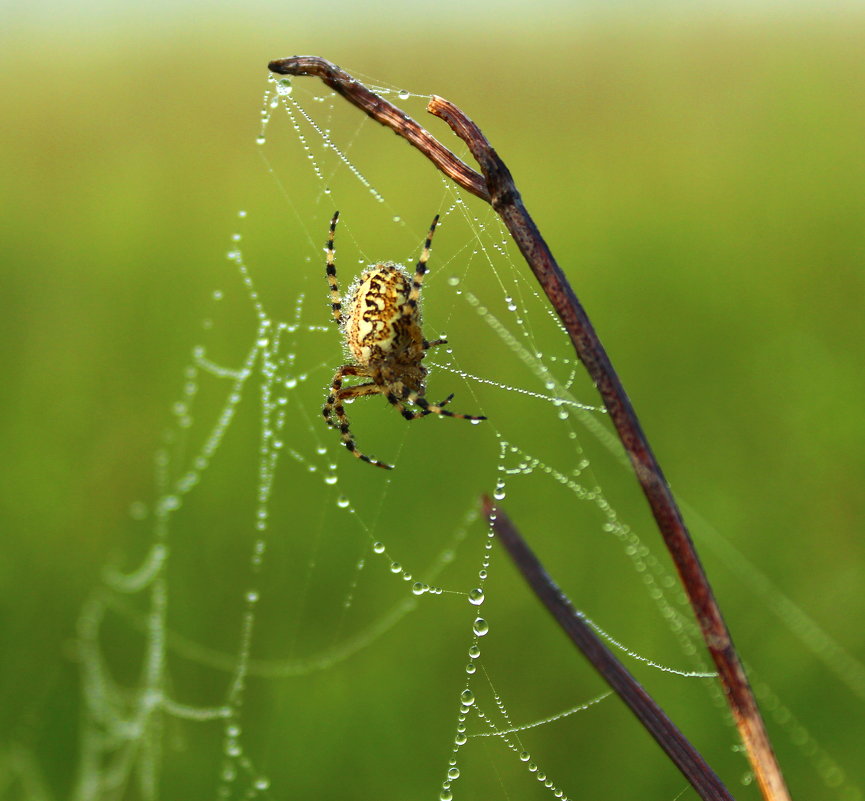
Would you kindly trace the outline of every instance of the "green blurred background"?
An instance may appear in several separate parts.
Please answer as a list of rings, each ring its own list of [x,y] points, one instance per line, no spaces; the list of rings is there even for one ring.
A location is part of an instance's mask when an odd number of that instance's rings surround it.
[[[70,797],[79,765],[80,690],[74,643],[76,619],[107,558],[130,558],[147,538],[130,518],[129,503],[152,494],[153,460],[214,288],[231,283],[224,256],[239,208],[258,202],[274,216],[253,242],[260,283],[278,293],[291,243],[319,236],[331,208],[317,208],[304,226],[280,202],[254,143],[268,60],[293,53],[317,53],[375,80],[451,98],[480,123],[516,177],[524,197],[601,333],[675,490],[693,510],[698,543],[744,658],[847,777],[827,788],[813,764],[823,757],[794,724],[769,723],[796,798],[856,798],[863,779],[863,586],[865,334],[865,8],[848,6],[679,4],[403,4],[303,6],[291,3],[208,4],[3,5],[0,68],[3,249],[0,294],[3,339],[0,603],[0,787],[3,798]],[[273,781],[265,797],[436,797],[450,750],[467,633],[443,614],[421,610],[418,620],[322,676],[263,680],[246,708],[247,749]],[[235,540],[255,510],[247,477],[255,464],[236,457],[213,467],[204,499],[178,526],[189,549],[175,587],[178,625],[232,650],[244,583],[228,573],[249,549]],[[571,536],[572,514],[540,480],[508,502],[529,536],[543,528],[563,586],[592,617],[650,657],[681,665],[681,655],[630,571],[597,549],[597,538],[560,552],[554,535]],[[572,797],[674,797],[684,783],[614,700],[590,719],[538,729],[531,749]],[[602,689],[534,606],[500,558],[498,572],[510,637],[489,643],[491,665],[518,721],[543,717]],[[382,512],[373,533],[403,530],[421,550],[457,520],[496,479],[494,447],[460,454],[448,494],[409,487],[415,500]],[[723,717],[700,685],[641,674],[741,798],[757,798]],[[346,593],[365,540],[356,536],[342,564],[340,539],[328,539],[297,606],[262,612],[262,649],[280,655],[283,617],[292,637],[331,636],[327,613],[308,596]],[[220,741],[213,728],[176,723],[166,729],[163,799],[211,797],[218,773]],[[520,765],[491,746],[474,748],[455,791],[457,798],[546,798]],[[849,664],[824,641],[795,637],[709,535],[717,529],[851,656]],[[611,467],[599,480],[659,559],[666,560],[629,476]],[[175,680],[191,703],[212,703],[221,679],[178,665]],[[433,210],[421,194],[400,211],[414,222],[399,245],[409,254]],[[139,647],[127,628],[106,646],[133,683]],[[270,559],[274,587],[293,558],[309,566],[310,554],[277,544]],[[221,327],[226,352],[251,344],[248,318]],[[270,134],[272,150],[297,145],[284,128]],[[304,288],[311,304],[324,283],[316,270]],[[286,509],[299,531],[315,509]],[[379,476],[362,476],[350,491],[360,498]],[[372,177],[387,185],[388,155],[383,154]],[[218,593],[225,613],[195,602]],[[318,355],[334,368],[334,339]],[[134,785],[106,797],[141,798]],[[507,374],[503,364],[485,364],[486,375]],[[330,377],[316,373],[314,396]],[[374,443],[374,413],[363,424]],[[238,429],[255,433],[255,414]],[[242,436],[224,450],[240,454]]]

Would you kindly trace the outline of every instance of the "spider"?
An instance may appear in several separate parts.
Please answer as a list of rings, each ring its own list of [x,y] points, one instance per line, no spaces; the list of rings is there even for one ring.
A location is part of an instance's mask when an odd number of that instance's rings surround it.
[[[440,403],[432,403],[425,398],[425,378],[428,371],[422,363],[428,349],[447,343],[445,337],[430,342],[423,337],[419,304],[421,289],[431,248],[431,241],[440,216],[433,218],[413,279],[402,265],[391,262],[378,263],[365,270],[349,289],[344,299],[340,294],[335,266],[334,236],[339,216],[338,210],[331,220],[326,247],[326,274],[329,285],[333,317],[343,334],[345,347],[355,363],[339,366],[322,412],[327,425],[339,430],[344,446],[360,460],[384,469],[393,469],[390,465],[365,455],[357,448],[343,404],[346,400],[380,393],[409,421],[432,414],[478,421],[486,417],[455,413],[443,408],[453,397],[453,393]],[[347,377],[371,379],[364,383],[343,387],[343,380]],[[417,409],[408,409],[409,402]]]

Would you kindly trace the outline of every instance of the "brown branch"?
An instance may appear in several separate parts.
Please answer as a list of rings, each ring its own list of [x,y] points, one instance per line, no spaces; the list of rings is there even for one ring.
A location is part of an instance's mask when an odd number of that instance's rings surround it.
[[[352,104],[364,111],[368,116],[402,136],[432,161],[435,166],[467,191],[488,202],[490,198],[484,178],[458,158],[415,121],[390,102],[377,95],[332,63],[316,56],[296,56],[289,58],[274,60],[267,67],[274,73],[288,75],[317,77]]]
[[[325,59],[311,56],[297,56],[270,62],[271,71],[292,75],[315,75],[378,122],[402,136],[466,190],[491,203],[504,222],[566,328],[576,352],[595,383],[629,458],[686,590],[708,648],[716,666],[731,709],[765,801],[789,801],[789,795],[748,680],[672,492],[651,449],[629,399],[591,323],[527,210],[508,170],[477,126],[454,105],[439,97],[431,98],[427,110],[445,121],[466,144],[482,169],[482,179],[418,124]]]
[[[612,653],[554,582],[502,508],[494,506],[490,498],[485,496],[482,500],[484,513],[525,580],[571,640],[630,709],[692,786],[700,797],[706,801],[722,799],[732,801],[732,796],[719,778],[700,754],[647,692]]]

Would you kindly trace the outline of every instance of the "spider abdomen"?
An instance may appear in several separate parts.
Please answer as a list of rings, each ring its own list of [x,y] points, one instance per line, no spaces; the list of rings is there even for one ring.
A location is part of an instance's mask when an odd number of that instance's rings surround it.
[[[348,293],[344,318],[344,331],[347,348],[358,364],[369,365],[387,361],[417,361],[423,357],[423,339],[418,306],[408,306],[413,282],[402,265],[387,262],[378,264],[364,271]]]

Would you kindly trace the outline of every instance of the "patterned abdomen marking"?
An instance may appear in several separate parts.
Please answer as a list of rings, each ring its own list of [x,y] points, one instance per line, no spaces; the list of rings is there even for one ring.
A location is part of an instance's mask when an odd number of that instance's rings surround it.
[[[353,357],[362,364],[368,364],[372,359],[386,355],[398,357],[405,349],[411,349],[413,344],[422,345],[419,310],[412,308],[408,316],[404,313],[411,291],[411,279],[401,266],[389,262],[377,265],[363,272],[355,286],[350,289],[344,312],[345,326],[345,341]]]

